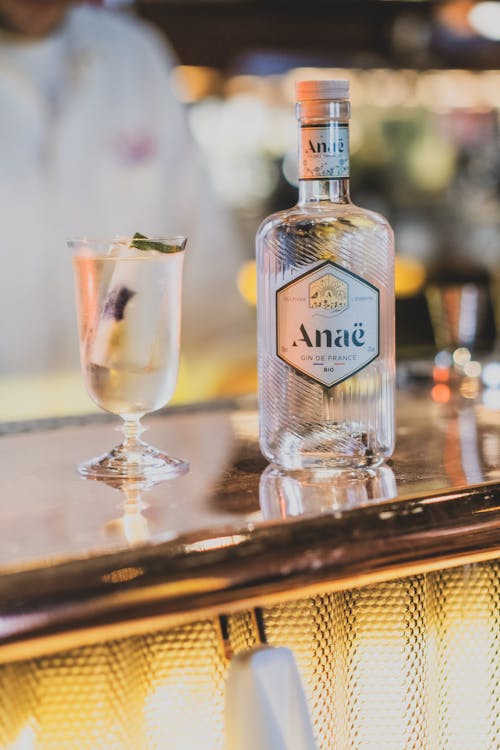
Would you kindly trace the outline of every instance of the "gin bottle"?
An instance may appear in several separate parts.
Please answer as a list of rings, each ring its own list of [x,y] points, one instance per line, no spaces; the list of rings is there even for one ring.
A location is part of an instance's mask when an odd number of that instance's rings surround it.
[[[296,87],[299,128],[299,197],[296,207],[273,214],[262,223],[257,234],[259,410],[261,450],[267,459],[290,470],[309,467],[352,468],[376,466],[392,454],[394,443],[394,253],[392,229],[383,216],[352,204],[349,194],[349,83],[343,80],[299,82]]]

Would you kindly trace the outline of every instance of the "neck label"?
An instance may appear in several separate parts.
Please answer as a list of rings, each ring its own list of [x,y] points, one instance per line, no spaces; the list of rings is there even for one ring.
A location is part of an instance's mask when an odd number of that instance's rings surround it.
[[[314,381],[324,386],[331,387],[351,377],[376,359],[379,354],[379,290],[369,282],[329,260],[313,267],[308,271],[276,290],[276,353],[278,357],[299,372],[309,376]]]
[[[334,122],[317,125],[301,125],[300,134],[299,179],[341,179],[349,177],[349,132],[347,124]]]

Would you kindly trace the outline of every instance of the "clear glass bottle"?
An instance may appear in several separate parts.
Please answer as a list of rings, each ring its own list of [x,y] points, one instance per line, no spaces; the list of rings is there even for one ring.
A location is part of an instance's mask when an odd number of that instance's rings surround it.
[[[355,468],[378,465],[392,453],[394,445],[394,247],[392,230],[382,215],[354,206],[349,197],[349,163],[348,124],[350,113],[348,81],[305,81],[297,84],[297,115],[299,122],[299,201],[293,208],[273,214],[262,223],[257,234],[259,406],[261,450],[267,459],[288,469],[319,467]]]

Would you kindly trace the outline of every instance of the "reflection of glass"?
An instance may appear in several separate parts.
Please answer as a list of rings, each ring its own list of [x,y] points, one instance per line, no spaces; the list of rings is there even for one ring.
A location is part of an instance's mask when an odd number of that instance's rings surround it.
[[[349,509],[377,501],[381,501],[395,497],[397,493],[395,476],[390,467],[384,464],[377,468],[352,471],[334,471],[325,469],[286,471],[274,465],[269,465],[261,475],[259,494],[261,509],[266,520],[305,515],[315,515],[324,512]]]
[[[142,492],[146,491],[151,488],[151,484],[123,480],[121,483],[117,483],[113,485],[123,494],[122,515],[106,524],[106,532],[109,536],[116,537],[120,540],[125,539],[130,546],[140,544],[150,539],[150,533],[148,521],[142,513],[149,505],[143,501]]]
[[[79,325],[81,364],[86,387],[91,398],[103,409],[122,417],[124,441],[109,453],[80,465],[79,470],[83,475],[94,478],[126,478],[159,480],[187,471],[188,463],[160,452],[138,439],[143,429],[139,420],[144,414],[159,409],[171,399],[176,384],[179,355],[182,273],[186,238],[154,240],[171,248],[171,252],[135,249],[125,239],[115,242],[75,240],[68,243],[73,252]]]

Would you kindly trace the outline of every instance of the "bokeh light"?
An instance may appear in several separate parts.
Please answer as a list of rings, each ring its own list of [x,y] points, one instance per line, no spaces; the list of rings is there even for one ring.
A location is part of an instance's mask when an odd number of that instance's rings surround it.
[[[414,258],[407,256],[397,255],[395,259],[395,288],[396,296],[401,298],[412,297],[419,293],[423,288],[426,278],[426,270],[422,262]]]
[[[500,388],[488,388],[483,391],[482,396],[482,401],[485,406],[490,409],[495,410],[500,410]]]
[[[447,383],[450,379],[450,371],[448,368],[444,368],[434,367],[433,370],[433,378],[434,382],[439,383]]]
[[[496,41],[500,41],[500,2],[490,1],[486,2],[478,2],[469,12],[468,19],[473,29],[482,36],[490,40]]]
[[[436,368],[444,368],[442,369],[450,368],[453,364],[453,358],[451,353],[446,350],[442,350],[435,355],[434,362]]]
[[[431,390],[431,397],[433,401],[440,404],[444,404],[448,403],[451,397],[451,389],[446,385],[441,383],[433,386]]]
[[[489,388],[496,389],[500,389],[500,362],[490,362],[484,366],[482,374],[482,379],[484,384]]]
[[[470,350],[465,347],[458,347],[453,353],[453,361],[457,367],[462,368],[471,360],[472,356]]]
[[[482,366],[480,362],[472,360],[465,364],[463,369],[464,373],[467,377],[474,378],[479,378],[481,374],[482,370]]]
[[[254,260],[250,260],[241,266],[238,273],[237,282],[238,290],[245,301],[251,306],[255,306],[257,301],[257,283],[256,264]]]

